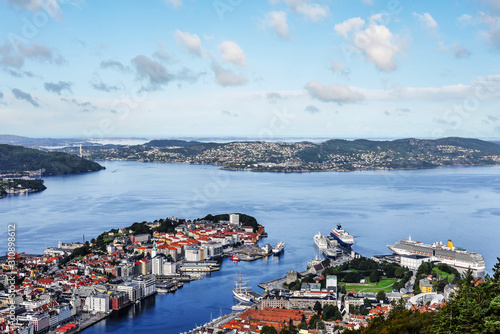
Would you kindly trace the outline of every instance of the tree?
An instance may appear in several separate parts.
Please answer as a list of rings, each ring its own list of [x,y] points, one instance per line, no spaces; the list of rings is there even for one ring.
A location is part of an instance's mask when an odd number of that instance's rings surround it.
[[[325,329],[324,324],[321,320],[320,316],[316,314],[314,315],[313,315],[309,321],[309,327],[315,329]]]
[[[316,301],[314,305],[313,310],[317,312],[317,314],[320,314],[322,311],[322,307],[320,302],[318,301]]]
[[[387,296],[386,298],[386,294],[383,290],[379,290],[381,291],[377,292],[376,297],[377,300],[386,300]]]
[[[342,319],[342,316],[337,306],[330,305],[326,305],[323,310],[322,317],[322,319],[327,321],[340,320]]]
[[[396,268],[394,272],[394,276],[397,278],[401,278],[404,274],[404,272],[403,268],[399,267],[397,268]]]
[[[379,274],[378,270],[375,270],[371,272],[370,277],[370,282],[375,283],[379,282],[380,280],[380,272]]]
[[[267,326],[263,326],[260,332],[262,334],[277,334],[277,330],[272,326],[271,326],[265,325]]]

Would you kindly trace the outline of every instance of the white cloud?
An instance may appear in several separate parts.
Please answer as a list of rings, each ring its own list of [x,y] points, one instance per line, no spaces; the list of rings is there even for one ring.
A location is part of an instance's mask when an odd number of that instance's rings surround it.
[[[341,85],[334,85],[326,86],[316,81],[309,81],[305,86],[305,88],[313,98],[315,98],[325,102],[336,102],[340,104],[345,103],[350,103],[362,101],[364,97],[361,93],[355,92],[347,86]]]
[[[342,63],[338,61],[331,61],[331,67],[330,67],[333,73],[338,73],[336,72],[343,74],[348,74],[348,71],[347,71]]]
[[[330,15],[330,11],[328,6],[324,5],[314,4],[309,4],[305,3],[298,6],[297,5],[296,11],[301,14],[305,16],[310,20],[313,22],[317,22],[322,20],[326,18]]]
[[[500,49],[500,16],[496,16],[488,13],[484,13],[480,12],[477,16],[478,22],[483,24],[487,27],[487,31],[483,31],[482,34],[483,36],[491,46],[495,48]]]
[[[224,87],[229,86],[238,86],[245,85],[249,80],[242,75],[227,69],[225,69],[215,62],[213,62],[211,67],[214,72],[216,79],[217,84]]]
[[[334,29],[337,33],[338,34],[342,36],[347,37],[350,32],[353,32],[361,30],[364,27],[365,21],[359,17],[354,17],[356,18],[351,18],[341,23],[334,25]]]
[[[330,15],[330,8],[326,5],[321,5],[314,3],[310,3],[309,4],[310,0],[270,0],[271,4],[276,4],[282,2],[286,3],[286,4],[290,10],[299,14],[303,15],[313,22],[321,21],[322,20]]]
[[[471,52],[469,50],[458,44],[455,44],[453,47],[453,52],[456,58],[460,59],[463,58],[468,58],[471,54]]]
[[[395,57],[397,53],[402,53],[402,49],[397,35],[393,35],[387,27],[380,25],[371,24],[366,30],[356,32],[354,38],[354,46],[360,50],[361,50],[367,60],[374,63],[381,71],[391,71],[396,69]]]
[[[52,17],[59,19],[61,14],[60,7],[57,0],[5,0],[10,4],[22,9],[26,9],[35,12],[42,10]]]
[[[458,19],[459,23],[463,24],[464,25],[468,25],[473,24],[473,20],[472,16],[467,14],[462,14]]]
[[[222,55],[222,59],[226,61],[231,62],[239,66],[246,66],[246,61],[244,53],[237,43],[232,41],[223,41],[218,47]]]
[[[187,32],[183,32],[178,30],[176,30],[175,34],[175,38],[178,44],[184,47],[189,53],[200,56],[200,58],[203,54],[203,50],[201,46],[201,41],[199,37],[195,34],[191,34]]]
[[[175,9],[179,8],[183,4],[182,0],[164,0],[165,3],[170,5],[174,7]]]
[[[274,11],[266,14],[264,25],[273,28],[276,33],[280,37],[287,40],[290,36],[289,29],[287,22],[287,16],[285,12],[281,11]]]
[[[434,19],[429,13],[425,13],[421,14],[414,12],[413,15],[417,17],[423,26],[429,30],[434,31],[437,29],[438,25],[436,21]]]

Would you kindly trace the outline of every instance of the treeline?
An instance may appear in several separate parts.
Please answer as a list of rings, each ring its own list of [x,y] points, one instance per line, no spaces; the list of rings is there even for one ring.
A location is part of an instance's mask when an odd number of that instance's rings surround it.
[[[76,155],[60,152],[51,152],[11,145],[0,144],[0,173],[32,171],[41,169],[45,170],[44,175],[54,175],[97,171],[105,168],[97,163],[80,157]]]
[[[240,223],[245,226],[250,226],[252,227],[254,232],[256,232],[258,228],[258,224],[256,219],[254,217],[244,214],[238,213]],[[213,215],[210,214],[200,219],[195,219],[194,221],[202,220],[206,220],[211,221],[215,223],[219,223],[221,221],[229,221],[229,214],[225,214]]]
[[[342,333],[376,334],[381,333],[447,334],[478,333],[500,333],[500,257],[497,257],[498,262],[493,269],[493,277],[486,275],[483,283],[473,278],[471,269],[458,281],[458,292],[441,308],[434,312],[427,312],[421,313],[417,310],[413,311],[406,309],[403,302],[396,303],[386,319],[380,315],[372,319],[367,327],[357,330],[346,330]]]

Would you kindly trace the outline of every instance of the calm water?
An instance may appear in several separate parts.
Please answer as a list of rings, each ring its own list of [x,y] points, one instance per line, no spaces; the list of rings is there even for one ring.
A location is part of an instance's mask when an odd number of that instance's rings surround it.
[[[242,212],[253,216],[266,227],[270,237],[262,241],[274,244],[281,240],[286,241],[286,250],[282,257],[248,263],[224,261],[221,270],[202,280],[189,283],[174,294],[158,295],[136,306],[120,316],[112,317],[85,331],[85,333],[109,333],[164,330],[168,333],[179,333],[218,316],[220,312],[227,313],[234,302],[231,292],[236,272],[245,273],[254,289],[258,291],[257,284],[283,275],[290,269],[303,270],[316,253],[312,238],[319,230],[325,235],[339,222],[355,237],[354,250],[367,256],[388,253],[386,246],[411,235],[414,239],[426,242],[453,240],[455,245],[484,254],[489,273],[500,253],[498,238],[500,234],[500,167],[443,168],[430,170],[287,174],[220,171],[216,166],[128,162],[101,162],[107,169],[99,172],[81,175],[46,177],[47,190],[41,193],[0,200],[1,240],[6,240],[7,223],[17,223],[17,246],[20,251],[41,253],[45,247],[55,246],[59,240],[68,242],[92,239],[105,230],[127,226],[134,222],[174,216],[191,219],[219,213]],[[6,253],[6,243],[0,242],[0,253]]]

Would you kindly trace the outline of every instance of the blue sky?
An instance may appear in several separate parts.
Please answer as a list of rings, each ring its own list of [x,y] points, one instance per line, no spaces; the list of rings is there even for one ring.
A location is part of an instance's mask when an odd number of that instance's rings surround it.
[[[124,1],[70,0],[0,0],[0,133],[30,136],[73,137],[165,137],[230,136],[260,138],[305,137],[352,138],[427,138],[451,136],[500,138],[500,4],[494,0],[433,1],[363,0],[213,0],[207,1],[179,0]]]

